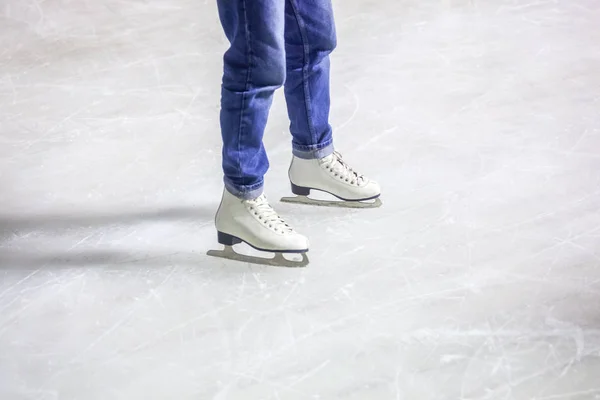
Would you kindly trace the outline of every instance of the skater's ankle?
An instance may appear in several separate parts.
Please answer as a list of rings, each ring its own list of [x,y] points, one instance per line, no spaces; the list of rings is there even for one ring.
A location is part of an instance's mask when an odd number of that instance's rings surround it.
[[[334,152],[334,147],[332,141],[316,145],[301,145],[293,144],[293,155],[298,158],[308,160],[321,159],[330,155]]]
[[[250,186],[241,186],[235,185],[225,179],[225,189],[229,194],[234,196],[241,200],[253,200],[259,197],[263,194],[264,190],[263,184],[261,181],[259,184]]]

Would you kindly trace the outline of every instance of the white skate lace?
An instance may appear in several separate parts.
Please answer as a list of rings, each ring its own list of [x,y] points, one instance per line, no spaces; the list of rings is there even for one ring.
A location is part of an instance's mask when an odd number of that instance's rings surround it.
[[[361,185],[365,183],[366,179],[364,176],[356,171],[351,167],[342,159],[342,154],[335,152],[329,156],[324,158],[321,162],[324,167],[331,172],[333,172],[335,176],[351,184]]]
[[[253,200],[247,200],[246,202],[250,211],[266,226],[277,232],[286,233],[290,233],[294,231],[276,212],[270,205],[265,195],[264,194]]]

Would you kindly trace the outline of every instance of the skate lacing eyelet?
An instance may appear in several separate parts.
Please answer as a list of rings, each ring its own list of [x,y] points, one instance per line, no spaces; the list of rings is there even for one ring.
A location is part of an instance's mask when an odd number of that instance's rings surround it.
[[[284,234],[293,232],[293,230],[275,211],[268,203],[266,199],[262,196],[257,199],[252,201],[252,203],[248,204],[248,208],[257,218],[262,224],[264,226],[279,234]]]
[[[364,180],[364,176],[356,171],[346,163],[343,159],[341,154],[337,152],[332,153],[334,156],[330,163],[334,164],[342,169],[342,171],[337,171],[334,176],[340,176],[343,181],[350,182],[354,185],[356,184],[360,184],[361,180]],[[331,164],[326,167],[329,171],[334,172],[334,168]]]

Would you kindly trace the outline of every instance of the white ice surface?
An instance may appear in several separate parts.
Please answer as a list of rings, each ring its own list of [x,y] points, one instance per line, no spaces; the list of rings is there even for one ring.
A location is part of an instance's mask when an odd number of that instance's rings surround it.
[[[423,400],[488,399],[600,399],[600,2],[596,0],[521,1],[517,0],[336,0],[339,47],[333,58],[333,122],[337,147],[354,166],[383,183],[385,206],[376,210],[331,210],[279,204],[276,199],[289,193],[286,175],[290,146],[284,102],[278,92],[266,137],[272,168],[267,178],[267,193],[282,214],[312,241],[310,267],[298,270],[252,266],[208,258],[204,253],[217,245],[212,219],[221,195],[220,142],[218,119],[221,58],[226,45],[213,0],[0,0],[0,399],[4,400],[393,399]]]

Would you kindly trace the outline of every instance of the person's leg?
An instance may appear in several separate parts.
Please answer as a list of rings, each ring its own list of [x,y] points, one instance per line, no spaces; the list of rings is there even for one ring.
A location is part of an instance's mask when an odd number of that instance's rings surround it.
[[[230,47],[224,55],[224,69],[222,86],[220,119],[223,144],[222,161],[225,185],[228,191],[241,199],[254,199],[263,193],[263,177],[269,166],[262,139],[273,97],[273,92],[285,82],[284,13],[284,0],[217,0],[220,19],[225,33],[230,43]]]
[[[284,18],[285,14],[285,0],[217,0],[220,16],[225,33],[231,44],[224,57],[224,69],[221,104],[221,126],[223,142],[223,165],[225,188],[215,219],[218,242],[225,246],[225,251],[210,251],[209,255],[241,261],[272,265],[305,266],[309,259],[305,256],[309,245],[307,238],[294,231],[270,206],[263,192],[263,177],[269,166],[262,140],[274,91],[285,82]],[[258,250],[278,253],[276,257],[272,259],[237,254],[232,246],[244,242]],[[297,262],[284,259],[281,253],[303,253],[302,260]]]
[[[378,207],[382,203],[378,200],[381,191],[378,184],[357,172],[344,161],[338,152],[334,152],[331,127],[329,123],[330,97],[330,65],[329,56],[336,46],[336,35],[331,0],[286,0],[285,21],[286,60],[287,80],[285,84],[285,91],[293,138],[293,157],[288,173],[293,191],[298,197],[281,199],[284,201],[318,205],[360,207]],[[329,193],[343,201],[339,202],[316,200],[307,197],[313,189]]]
[[[290,122],[290,128],[293,138],[293,152],[295,156],[306,159],[321,158],[333,153],[332,129],[329,123],[330,97],[330,67],[329,54],[336,48],[336,33],[331,0],[285,0],[285,42],[287,79],[284,88]]]

